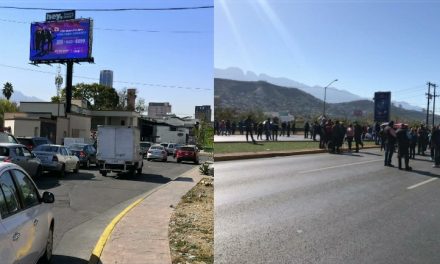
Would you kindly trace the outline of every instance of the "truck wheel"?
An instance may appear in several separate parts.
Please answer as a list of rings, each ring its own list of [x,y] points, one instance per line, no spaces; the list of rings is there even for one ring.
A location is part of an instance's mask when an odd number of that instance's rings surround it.
[[[177,159],[177,163],[181,163],[181,160],[179,159]]]
[[[100,171],[100,174],[105,177],[107,175],[107,171]]]
[[[60,177],[64,177],[65,175],[65,165],[63,164],[61,169],[59,173],[59,175]]]

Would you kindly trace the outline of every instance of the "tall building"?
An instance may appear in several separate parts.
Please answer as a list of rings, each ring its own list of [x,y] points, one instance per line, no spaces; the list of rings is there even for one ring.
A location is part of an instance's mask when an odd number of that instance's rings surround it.
[[[209,105],[204,105],[202,106],[196,106],[195,109],[195,118],[201,120],[202,122],[202,120],[206,122],[211,122],[211,113],[212,115],[211,106]]]
[[[100,80],[99,84],[102,85],[109,87],[113,87],[113,71],[109,70],[101,70],[100,73]]]
[[[171,110],[171,106],[169,102],[150,102],[148,108],[148,117],[155,118],[161,118],[172,112]]]

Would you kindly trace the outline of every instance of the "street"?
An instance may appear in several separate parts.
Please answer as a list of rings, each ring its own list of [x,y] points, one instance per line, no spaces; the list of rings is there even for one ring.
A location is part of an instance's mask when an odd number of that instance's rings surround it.
[[[92,166],[91,170],[80,170],[78,174],[68,174],[63,178],[48,174],[44,174],[42,178],[35,180],[41,191],[49,191],[55,194],[55,202],[53,211],[55,219],[54,244],[54,254],[52,263],[61,263],[65,264],[88,263],[90,254],[103,230],[115,216],[139,196],[177,178],[181,174],[195,167],[194,163],[176,163],[172,156],[168,156],[168,162],[152,161],[144,160],[143,174],[134,176],[110,174],[105,177],[101,176],[96,168]]]
[[[373,149],[358,153],[338,155],[322,154],[216,163],[215,210],[215,263],[381,263],[440,263],[440,252],[437,247],[440,236],[440,193],[439,168],[433,168],[427,157],[416,156],[416,160],[410,160],[411,172],[383,166],[383,152]],[[393,164],[397,165],[396,154],[393,158]]]

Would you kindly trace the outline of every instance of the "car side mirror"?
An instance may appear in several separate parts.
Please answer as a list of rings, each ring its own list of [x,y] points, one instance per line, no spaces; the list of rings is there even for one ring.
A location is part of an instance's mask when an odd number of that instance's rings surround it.
[[[47,192],[47,191],[43,193],[43,195],[42,199],[44,203],[54,203],[55,199],[53,194],[51,192]]]

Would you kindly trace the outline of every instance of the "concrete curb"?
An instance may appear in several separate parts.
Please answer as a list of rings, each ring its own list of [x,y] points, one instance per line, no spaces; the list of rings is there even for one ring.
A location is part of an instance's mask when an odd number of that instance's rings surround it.
[[[327,150],[319,149],[315,149],[313,150],[290,151],[272,152],[267,152],[249,153],[245,153],[223,154],[219,154],[214,156],[214,160],[215,162],[222,161],[226,161],[239,160],[248,159],[265,158],[278,157],[298,155],[312,154],[327,153],[328,151]],[[378,148],[381,146],[367,146],[361,149],[367,149]],[[344,147],[343,151],[348,151]]]
[[[110,237],[113,231],[116,226],[124,217],[126,215],[134,208],[147,198],[156,192],[167,186],[173,182],[174,180],[156,188],[153,190],[146,192],[143,196],[132,203],[128,206],[115,217],[113,219],[107,226],[104,230],[94,248],[91,255],[88,264],[96,264],[100,263],[100,259],[105,247],[106,243]],[[187,174],[199,169],[199,167],[196,167],[188,171],[179,175],[179,177]]]

